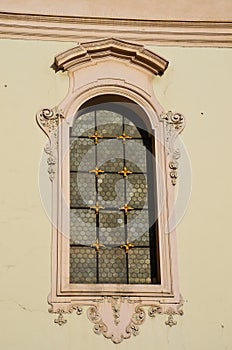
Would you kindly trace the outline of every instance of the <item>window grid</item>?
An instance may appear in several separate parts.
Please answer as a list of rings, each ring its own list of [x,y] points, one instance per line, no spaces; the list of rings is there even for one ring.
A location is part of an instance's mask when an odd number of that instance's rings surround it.
[[[136,257],[140,255],[142,256],[147,255],[146,263],[143,264],[144,266],[149,265],[149,272],[150,276],[144,281],[141,283],[151,283],[152,273],[151,261],[154,261],[154,251],[152,242],[154,239],[150,236],[155,234],[150,232],[149,233],[149,244],[134,244],[128,241],[128,221],[130,218],[132,211],[138,213],[142,211],[149,212],[148,208],[140,207],[132,208],[127,202],[127,195],[128,177],[135,175],[141,175],[146,176],[147,183],[147,171],[136,171],[130,172],[127,162],[127,143],[131,140],[141,140],[147,144],[149,143],[149,140],[141,137],[126,135],[125,120],[125,116],[122,116],[122,134],[115,136],[102,136],[98,129],[97,116],[98,110],[94,110],[94,134],[88,133],[84,136],[82,135],[78,136],[70,134],[70,142],[75,139],[84,140],[92,139],[94,146],[94,169],[82,170],[70,170],[70,174],[91,174],[91,176],[95,176],[95,202],[93,206],[80,206],[70,205],[70,209],[81,210],[95,210],[96,237],[96,241],[87,246],[94,251],[95,249],[96,266],[95,283],[103,283],[100,281],[104,279],[104,283],[115,283],[114,279],[108,280],[100,277],[105,273],[100,271],[101,263],[101,255],[108,250],[114,249],[123,251],[125,263],[125,276],[121,277],[120,283],[139,283],[139,278],[136,279],[137,268],[135,263]],[[117,169],[117,171],[110,171],[104,170],[104,176],[115,174],[119,178],[123,178],[123,196],[124,210],[116,206],[103,206],[99,201],[99,180],[102,176],[101,170],[99,166],[99,161],[98,148],[101,140],[114,140],[117,139],[122,145],[122,149],[123,169]],[[101,242],[100,227],[100,221],[101,215],[108,212],[124,212],[124,237],[123,244],[120,245]],[[70,248],[83,248],[87,245],[72,243],[70,243]],[[70,283],[79,283],[72,276],[72,271],[70,274]],[[136,250],[139,254],[134,257],[134,260],[132,258]],[[95,168],[98,172],[93,172]],[[144,263],[144,259],[139,259]],[[150,231],[149,227],[146,228]],[[135,277],[129,277],[134,275]]]

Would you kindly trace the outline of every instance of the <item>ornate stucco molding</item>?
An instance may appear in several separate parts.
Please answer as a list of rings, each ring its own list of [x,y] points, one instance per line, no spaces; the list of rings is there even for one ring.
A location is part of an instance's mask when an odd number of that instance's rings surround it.
[[[58,128],[60,121],[63,117],[62,113],[56,108],[53,109],[45,108],[43,109],[37,113],[36,118],[37,122],[40,127],[48,137],[49,138],[49,142],[47,144],[44,149],[45,152],[48,156],[47,160],[48,168],[48,172],[50,180],[53,181],[56,172],[57,154],[57,136]]]
[[[164,305],[161,303],[157,303],[148,308],[148,315],[153,318],[157,316],[158,315],[164,314],[168,316],[167,320],[165,321],[165,325],[167,325],[171,327],[175,325],[177,325],[177,321],[174,319],[174,315],[178,315],[181,316],[184,314],[182,309],[183,303],[183,301],[178,304],[174,305]]]
[[[175,141],[177,137],[183,130],[185,126],[185,119],[183,115],[179,113],[169,111],[166,113],[161,114],[161,120],[163,120],[165,124],[165,146],[167,154],[169,157],[169,163],[168,165],[169,169],[169,173],[171,180],[172,185],[175,186],[177,181],[178,175],[177,171],[178,169],[178,160],[181,156],[179,148],[175,148]]]
[[[1,37],[6,38],[53,40],[80,42],[91,40],[101,39],[107,37],[117,37],[123,40],[132,41],[139,44],[147,45],[193,46],[198,47],[204,46],[215,47],[232,47],[232,23],[223,21],[184,21],[162,20],[147,20],[125,19],[102,18],[67,16],[45,15],[22,13],[12,13],[0,12],[0,31]]]
[[[153,318],[159,315],[167,315],[167,318],[164,324],[171,327],[177,325],[177,320],[173,318],[176,315],[182,316],[183,312],[181,309],[182,303],[175,305],[164,304],[157,302],[152,306],[137,299],[133,299],[126,297],[118,296],[116,297],[103,297],[91,302],[91,306],[86,302],[87,310],[87,318],[94,324],[93,328],[93,332],[98,335],[102,335],[116,344],[120,343],[125,339],[129,339],[132,335],[137,336],[140,332],[140,327],[144,322],[146,318],[146,312],[149,317]],[[83,311],[81,307],[74,304],[75,305],[64,309],[58,308],[59,306],[54,305],[54,309],[49,310],[57,314],[57,318],[54,319],[54,323],[60,326],[66,325],[67,321],[65,315],[72,313],[75,309],[77,315],[81,315]]]
[[[162,75],[166,69],[168,65],[168,61],[164,59],[156,54],[146,49],[142,45],[137,45],[112,38],[107,39],[99,40],[95,42],[91,42],[83,43],[55,57],[54,67],[56,71],[60,70],[65,71],[70,70],[74,68],[77,69],[79,65],[89,61],[99,60],[109,56],[118,58],[128,60],[134,64],[145,68],[151,72],[156,75]]]

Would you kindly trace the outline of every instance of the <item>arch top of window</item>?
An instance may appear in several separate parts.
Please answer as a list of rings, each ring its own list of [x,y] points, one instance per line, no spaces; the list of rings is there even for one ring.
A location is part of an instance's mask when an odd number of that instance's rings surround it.
[[[134,44],[123,41],[113,38],[110,38],[84,43],[66,51],[56,56],[54,62],[53,67],[55,71],[66,71],[76,69],[81,65],[87,62],[94,61],[108,57],[113,57],[129,61],[138,66],[142,67],[156,75],[163,75],[168,66],[168,61],[156,54],[151,51],[146,49],[141,45]]]
[[[92,111],[103,110],[123,115],[130,121],[135,124],[142,136],[144,132],[152,134],[152,126],[148,117],[144,110],[136,103],[132,100],[128,98],[119,95],[110,94],[100,95],[94,97],[82,104],[76,113],[73,119],[72,125],[76,121],[78,117],[84,114],[88,113]]]

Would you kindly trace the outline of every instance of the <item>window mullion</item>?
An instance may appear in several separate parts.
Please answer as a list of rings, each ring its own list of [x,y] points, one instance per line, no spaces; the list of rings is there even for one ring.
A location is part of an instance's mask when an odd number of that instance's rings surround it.
[[[125,238],[125,242],[123,243],[127,244],[128,243],[128,239],[127,222],[127,213],[124,209],[124,226]],[[129,283],[129,267],[128,254],[125,249],[126,263],[126,279],[128,285]],[[127,203],[127,178],[126,176],[122,179],[124,179],[124,205],[128,204]],[[126,164],[126,155],[125,142],[122,142],[123,148],[123,166],[125,170]],[[124,134],[125,132],[125,120],[124,115],[122,121],[123,121],[122,130]]]

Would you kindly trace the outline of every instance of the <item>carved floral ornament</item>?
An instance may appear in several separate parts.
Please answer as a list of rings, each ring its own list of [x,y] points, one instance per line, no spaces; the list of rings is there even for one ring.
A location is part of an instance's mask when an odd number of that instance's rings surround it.
[[[49,143],[44,149],[48,156],[47,160],[48,166],[48,172],[50,180],[53,181],[55,174],[56,170],[57,146],[57,131],[61,121],[64,117],[61,111],[60,112],[56,106],[54,109],[45,108],[40,111],[37,115],[37,123],[49,138]],[[177,181],[178,175],[177,171],[178,167],[178,163],[177,161],[181,155],[179,149],[175,149],[174,144],[176,137],[183,131],[185,124],[185,120],[183,115],[179,113],[169,111],[166,113],[162,113],[160,116],[160,120],[165,122],[165,147],[167,154],[171,159],[168,165],[170,169],[169,173],[172,185],[175,186]]]
[[[94,324],[93,329],[94,333],[98,335],[102,334],[105,338],[110,339],[117,344],[132,336],[137,336],[140,332],[140,327],[144,322],[146,318],[146,312],[149,317],[154,318],[158,315],[164,314],[168,316],[164,324],[170,327],[177,325],[177,322],[174,318],[175,315],[183,316],[183,312],[181,309],[182,305],[182,301],[177,305],[164,305],[161,303],[148,304],[137,299],[132,299],[128,297],[117,296],[115,297],[103,297],[92,301],[92,305],[87,308],[87,318]],[[54,321],[55,324],[62,326],[67,323],[67,319],[63,315],[75,311],[77,315],[81,315],[83,312],[83,308],[77,304],[67,309],[51,309],[48,311],[57,313],[57,317]]]
[[[62,182],[60,164],[61,140],[63,136],[62,130],[70,128],[70,120],[80,105],[85,101],[98,93],[122,93],[131,98],[138,98],[138,103],[144,103],[144,109],[149,98],[151,105],[155,106],[156,116],[155,127],[160,130],[165,153],[163,157],[164,170],[169,180],[167,191],[172,191],[177,179],[178,160],[180,156],[179,150],[175,148],[175,140],[185,127],[185,121],[182,114],[170,112],[165,113],[154,97],[153,90],[147,91],[147,82],[143,84],[142,77],[150,79],[151,85],[154,75],[162,75],[168,65],[167,61],[141,46],[114,39],[108,39],[80,45],[55,57],[54,67],[56,71],[68,71],[71,87],[67,96],[61,104],[54,108],[44,108],[37,115],[37,123],[48,137],[50,143],[44,148],[48,156],[47,160],[49,177],[52,183],[53,191],[56,195],[60,183]],[[139,334],[139,328],[144,322],[147,316],[152,317],[163,314],[167,315],[165,324],[171,327],[177,324],[174,315],[182,315],[182,298],[179,292],[176,269],[176,253],[172,243],[175,238],[173,230],[171,238],[163,233],[161,228],[161,239],[162,271],[161,286],[141,285],[134,286],[130,285],[115,285],[115,290],[109,289],[107,285],[91,285],[88,291],[80,284],[77,290],[69,284],[69,271],[63,267],[69,266],[68,254],[64,253],[67,249],[67,240],[61,232],[62,222],[67,221],[60,210],[62,203],[58,201],[59,193],[55,198],[53,194],[52,241],[52,288],[48,300],[51,307],[49,311],[57,315],[54,321],[57,325],[61,326],[67,323],[66,315],[75,312],[79,316],[87,307],[87,317],[93,324],[94,334],[100,334],[118,344],[123,340]],[[103,247],[97,240],[92,246],[97,251]],[[126,167],[120,173],[124,179],[129,173]],[[95,134],[91,136],[94,143],[98,143],[99,135]],[[80,70],[84,81],[83,86],[77,77]],[[124,74],[119,80],[118,73],[120,65]],[[91,170],[97,177],[101,170],[96,168]],[[125,134],[121,136],[122,142],[126,142],[128,136]],[[87,74],[89,66],[91,70],[91,75]],[[108,64],[108,69],[104,69],[104,64]],[[126,208],[124,207],[120,209],[126,213]],[[127,251],[127,243],[123,248]],[[109,72],[109,62],[112,67]],[[61,226],[55,223],[61,221]],[[97,211],[97,204],[93,209]],[[114,74],[117,78],[113,79]]]

